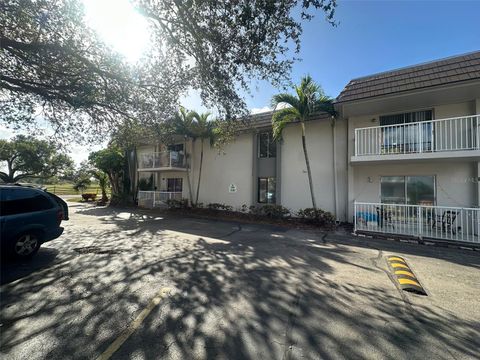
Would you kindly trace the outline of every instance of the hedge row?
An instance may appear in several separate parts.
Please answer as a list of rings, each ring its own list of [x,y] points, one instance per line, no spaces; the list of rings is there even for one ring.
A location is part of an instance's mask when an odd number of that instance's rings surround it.
[[[242,205],[238,211],[234,211],[233,207],[222,203],[210,203],[205,206],[201,203],[194,208],[190,207],[187,199],[177,200],[172,199],[167,201],[167,205],[169,209],[184,210],[207,213],[215,213],[213,214],[223,213],[256,219],[267,219],[280,221],[285,220],[298,220],[304,223],[326,227],[331,227],[335,226],[335,218],[332,213],[319,209],[309,208],[301,209],[294,213],[281,205],[267,204],[260,206],[252,206]]]

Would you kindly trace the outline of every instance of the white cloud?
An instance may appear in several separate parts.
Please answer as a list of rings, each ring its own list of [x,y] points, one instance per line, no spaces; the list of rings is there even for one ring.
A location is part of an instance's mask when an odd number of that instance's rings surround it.
[[[265,107],[257,108],[253,108],[250,110],[251,114],[255,114],[267,112],[274,110],[272,108],[268,106],[263,106]],[[277,105],[276,110],[284,109],[285,108],[290,107],[290,105],[283,103],[281,103]]]
[[[271,111],[272,109],[268,106],[263,106],[265,107],[257,108],[252,108],[250,111],[251,114],[257,114]]]

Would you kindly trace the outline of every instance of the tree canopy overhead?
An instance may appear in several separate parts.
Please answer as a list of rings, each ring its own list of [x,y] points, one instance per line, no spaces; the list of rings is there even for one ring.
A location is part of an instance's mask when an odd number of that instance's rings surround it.
[[[206,107],[216,107],[221,115],[232,117],[245,114],[246,109],[241,90],[248,91],[251,78],[267,80],[277,86],[288,80],[295,53],[299,51],[303,20],[311,20],[316,11],[326,13],[327,21],[333,22],[336,0],[271,1],[159,0],[133,0],[134,6],[150,21],[153,45],[142,61],[134,65],[126,63],[121,56],[105,45],[85,23],[81,0],[5,0],[0,3],[0,40],[2,48],[0,55],[2,70],[0,85],[0,104],[1,120],[17,126],[30,126],[39,112],[60,134],[73,133],[79,134],[100,133],[126,119],[135,119],[146,124],[153,124],[174,115],[180,98],[189,88],[198,89]]]

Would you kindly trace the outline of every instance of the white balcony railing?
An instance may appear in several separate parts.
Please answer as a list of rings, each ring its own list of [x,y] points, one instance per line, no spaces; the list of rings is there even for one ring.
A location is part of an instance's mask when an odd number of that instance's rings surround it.
[[[384,155],[417,153],[470,150],[480,150],[480,115],[469,116],[401,124],[359,128],[355,129],[355,156]]]
[[[182,192],[155,191],[138,191],[138,196],[137,198],[140,205],[149,206],[153,207],[163,205],[169,200],[182,200]]]
[[[480,244],[480,208],[470,208],[435,206],[411,205],[355,202],[354,207],[354,221],[355,231],[361,231],[403,235],[424,239],[439,239],[453,241],[457,241]]]
[[[139,169],[146,169],[169,168],[175,167],[178,168],[185,168],[184,154],[176,151],[166,151],[163,152],[144,154],[139,155]]]

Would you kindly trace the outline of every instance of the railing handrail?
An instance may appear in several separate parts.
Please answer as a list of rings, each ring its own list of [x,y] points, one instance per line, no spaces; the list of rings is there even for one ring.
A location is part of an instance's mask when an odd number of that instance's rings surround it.
[[[158,193],[175,194],[180,194],[183,192],[181,191],[170,191],[148,190],[140,190],[137,192],[148,193]]]
[[[182,168],[186,167],[186,155],[179,151],[172,151],[152,152],[139,154],[138,169],[166,168],[171,168],[173,167]]]
[[[148,156],[160,154],[167,154],[176,153],[181,155],[185,155],[183,153],[179,151],[170,150],[172,151],[170,151],[166,150],[168,151],[154,152],[142,153],[139,155],[144,156]]]
[[[480,208],[465,207],[453,206],[448,206],[430,205],[426,205],[404,204],[399,204],[381,203],[363,202],[359,202],[355,200],[353,205],[362,205],[383,206],[389,206],[410,207],[421,207],[428,208],[449,209],[470,210],[479,210],[480,212]]]
[[[439,122],[454,120],[472,118],[480,118],[480,114],[463,116],[448,118],[440,119],[436,119],[421,121],[406,123],[401,124],[383,125],[374,126],[358,128],[355,128],[355,132],[362,130],[378,128],[397,127],[422,124],[428,123]]]

